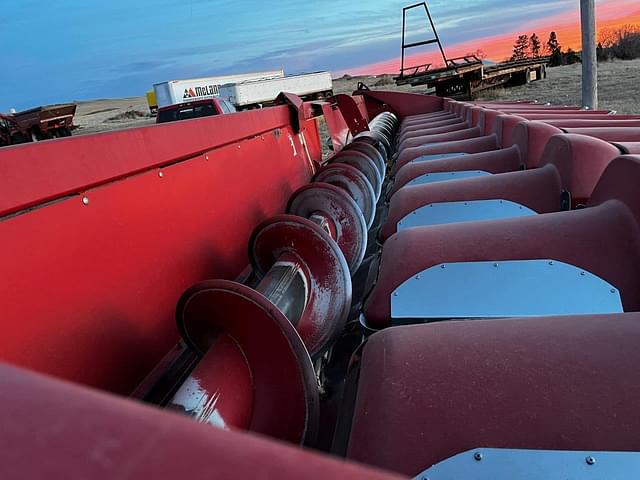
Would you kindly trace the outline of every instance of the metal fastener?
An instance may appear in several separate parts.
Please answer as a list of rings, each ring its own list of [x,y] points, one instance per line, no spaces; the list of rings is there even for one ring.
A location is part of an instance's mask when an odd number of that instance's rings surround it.
[[[398,292],[394,292],[393,294],[394,296],[398,296]]]
[[[445,268],[445,264],[442,264],[441,267],[443,270]]]
[[[594,465],[596,463],[596,459],[592,456],[587,456],[585,460],[588,465]]]
[[[89,203],[89,198],[87,196],[83,196],[82,201],[82,202],[84,205],[88,205]]]
[[[585,274],[584,270],[583,272],[582,270],[580,273],[581,276],[584,276]]]
[[[553,261],[549,261],[548,263],[549,265],[553,265]]]
[[[205,155],[205,160],[209,161],[207,160],[209,160],[209,156],[207,155]]]
[[[474,453],[474,459],[477,461],[481,461],[483,457],[482,453],[481,452],[478,452]]]
[[[162,171],[159,171],[158,174],[158,175],[161,179],[164,175]]]
[[[499,266],[498,263],[494,263],[493,266],[497,268]]]
[[[613,287],[612,289],[610,289],[611,294],[612,293],[616,293],[616,291]]]
[[[418,280],[421,278],[419,274],[415,276],[415,279]]]

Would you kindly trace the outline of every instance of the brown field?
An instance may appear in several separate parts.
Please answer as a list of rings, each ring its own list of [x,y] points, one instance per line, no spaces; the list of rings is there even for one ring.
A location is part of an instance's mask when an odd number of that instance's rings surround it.
[[[79,128],[74,131],[74,135],[120,129],[152,124],[156,119],[149,116],[145,97],[134,97],[122,99],[108,99],[79,102],[75,122]],[[561,105],[580,105],[580,85],[581,65],[572,65],[547,69],[547,79],[518,87],[486,91],[479,99],[522,100],[535,100]],[[612,61],[599,64],[599,90],[600,108],[614,110],[620,113],[640,113],[640,59],[629,61]],[[405,91],[417,93],[429,93],[429,89],[425,87],[395,86],[391,75],[345,77],[334,80],[334,93],[351,93],[360,80],[373,89],[384,89]]]

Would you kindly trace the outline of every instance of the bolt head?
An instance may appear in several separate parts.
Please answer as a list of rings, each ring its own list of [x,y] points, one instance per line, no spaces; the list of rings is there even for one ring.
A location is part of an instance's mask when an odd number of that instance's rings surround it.
[[[475,452],[474,455],[474,459],[477,461],[481,461],[483,458],[483,456],[481,452]]]
[[[82,202],[84,205],[88,205],[89,203],[89,198],[87,196],[83,196],[82,201]]]
[[[164,175],[162,171],[159,171],[158,174],[158,175],[161,179]]]
[[[596,463],[596,459],[592,456],[587,456],[585,460],[588,465],[594,465]]]

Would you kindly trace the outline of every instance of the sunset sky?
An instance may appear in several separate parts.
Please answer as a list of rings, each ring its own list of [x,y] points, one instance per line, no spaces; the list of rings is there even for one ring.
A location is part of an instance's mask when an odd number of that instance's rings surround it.
[[[0,82],[0,112],[13,107],[20,109],[42,104],[83,99],[140,96],[155,83],[167,80],[280,68],[289,73],[329,70],[335,75],[365,73],[398,73],[402,6],[411,2],[396,0],[371,0],[364,2],[293,0],[60,0],[45,2],[39,0],[4,1],[0,21],[0,62],[3,72]],[[509,56],[515,37],[521,33],[536,33],[545,41],[550,30],[555,30],[563,47],[579,48],[579,0],[432,0],[429,5],[448,56],[460,55],[481,48],[491,60],[499,61]],[[631,23],[640,24],[640,0],[597,0],[599,28]],[[426,36],[424,18],[415,15],[409,18],[413,40]],[[410,60],[420,63],[428,52]]]

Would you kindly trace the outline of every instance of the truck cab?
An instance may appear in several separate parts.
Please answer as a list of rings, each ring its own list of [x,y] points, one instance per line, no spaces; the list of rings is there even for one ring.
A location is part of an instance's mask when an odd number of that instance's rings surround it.
[[[208,98],[210,99],[201,100],[171,105],[159,108],[155,123],[163,123],[223,114],[234,113],[236,112],[235,106],[226,99],[222,98]]]

